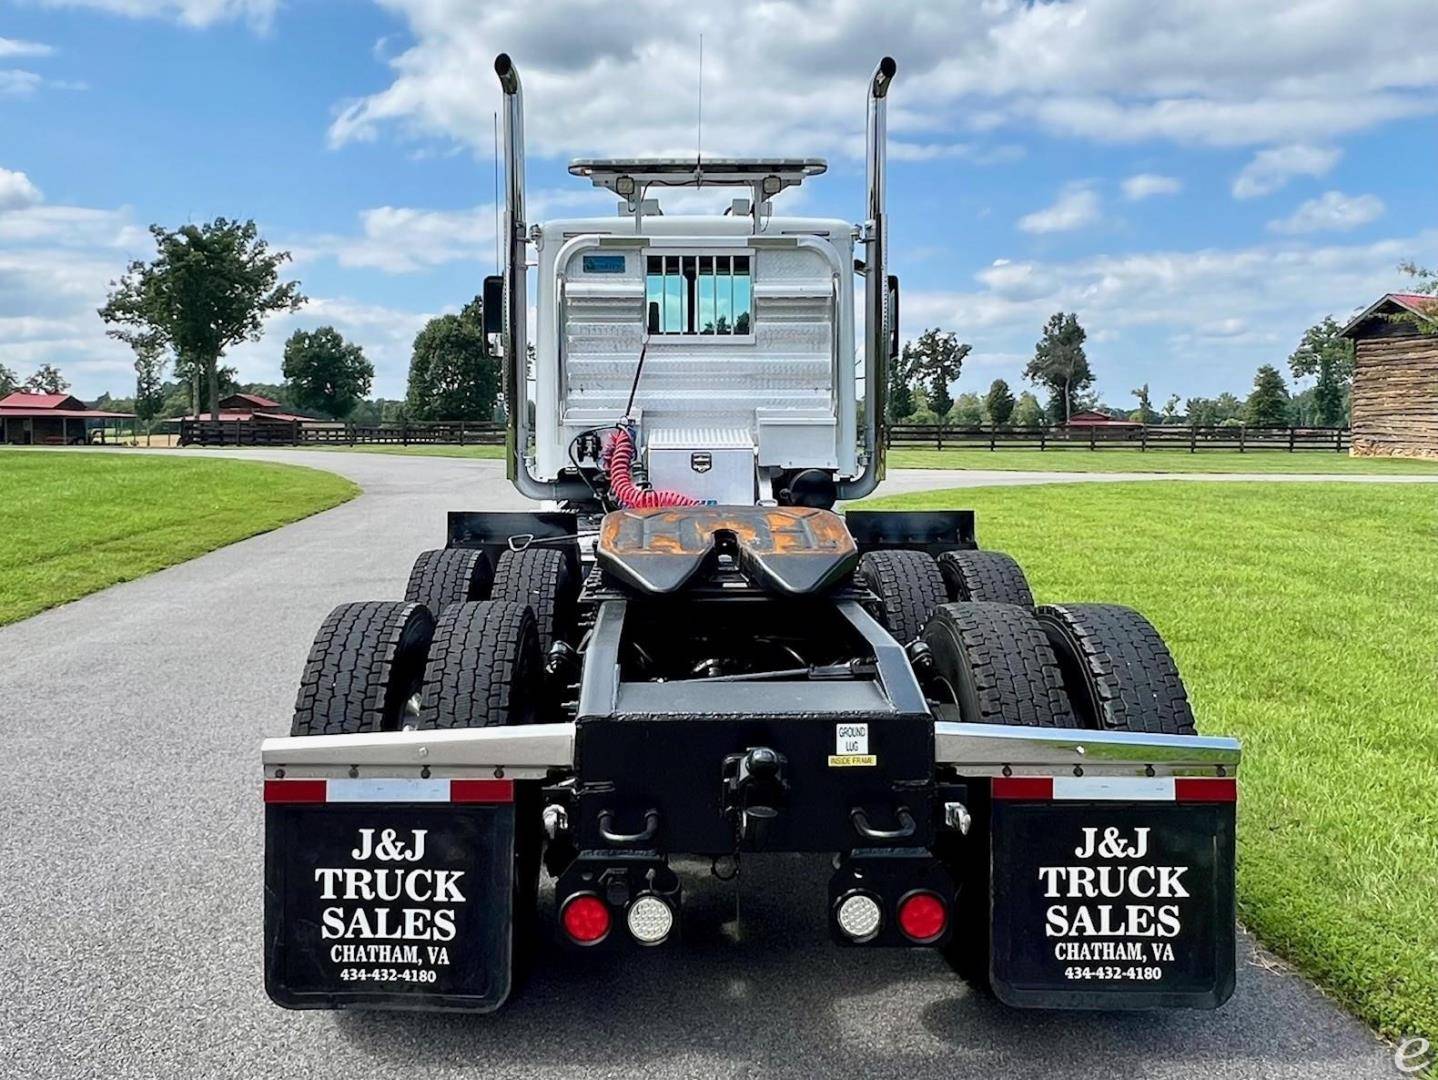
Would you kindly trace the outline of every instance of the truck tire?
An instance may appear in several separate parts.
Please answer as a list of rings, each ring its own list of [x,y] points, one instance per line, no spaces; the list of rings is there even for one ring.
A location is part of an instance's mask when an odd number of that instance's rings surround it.
[[[906,645],[920,636],[933,610],[948,600],[943,577],[934,559],[925,552],[908,550],[882,550],[864,553],[855,572],[856,582],[876,595],[881,604],[880,620],[899,643]]]
[[[579,589],[567,553],[552,547],[532,547],[517,551],[505,551],[498,560],[490,593],[491,600],[504,600],[529,606],[535,613],[541,659],[546,657],[554,640],[568,640],[574,626]]]
[[[397,601],[374,601],[343,604],[335,608],[323,623],[313,643],[302,676],[291,727],[291,736],[302,736],[399,730],[402,725],[409,700],[419,692],[434,626],[433,615],[422,605]]]
[[[937,563],[945,583],[948,599],[952,601],[1005,603],[1027,608],[1034,607],[1034,598],[1022,569],[1013,558],[1001,552],[976,550],[959,550],[941,553]]]
[[[1154,626],[1138,612],[1115,604],[1042,605],[1035,614],[1054,648],[1081,725],[1093,729],[1180,735],[1196,735],[1194,716],[1174,659]]]
[[[1044,628],[1030,611],[1012,605],[983,602],[946,603],[936,608],[922,634],[931,656],[930,691],[941,704],[956,705],[961,721],[1052,728],[1077,727],[1076,719],[1063,683],[1062,671]]]
[[[494,572],[486,554],[478,549],[450,548],[422,552],[414,563],[405,592],[406,601],[423,604],[438,618],[450,604],[487,599]]]
[[[426,667],[417,727],[421,729],[490,727],[533,722],[536,707],[540,672],[540,659],[535,615],[528,605],[492,600],[458,603],[448,607],[437,623]]]

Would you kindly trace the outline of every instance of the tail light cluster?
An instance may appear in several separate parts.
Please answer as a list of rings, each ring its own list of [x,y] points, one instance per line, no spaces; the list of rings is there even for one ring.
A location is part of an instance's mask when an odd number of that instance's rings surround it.
[[[559,920],[562,930],[571,942],[580,946],[597,946],[609,938],[615,922],[614,909],[604,897],[592,892],[581,892],[570,896],[561,904]],[[625,928],[634,941],[646,945],[660,944],[670,937],[676,922],[675,911],[668,899],[648,892],[635,897],[622,907]]]
[[[949,924],[949,905],[937,893],[925,890],[915,890],[900,898],[891,912],[895,929],[910,944],[923,945],[934,944],[944,936]],[[841,935],[856,944],[869,943],[878,938],[885,927],[884,903],[880,896],[856,889],[840,899],[834,910],[834,920]]]
[[[841,859],[830,882],[832,935],[839,943],[854,945],[937,945],[948,938],[957,890],[947,870],[926,851],[853,852]]]

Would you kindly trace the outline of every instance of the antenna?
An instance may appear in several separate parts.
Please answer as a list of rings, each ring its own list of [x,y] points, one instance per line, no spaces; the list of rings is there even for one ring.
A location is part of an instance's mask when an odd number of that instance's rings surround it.
[[[703,32],[699,36],[698,97],[698,115],[696,145],[696,170],[702,176],[702,123],[703,75]]]
[[[499,204],[499,168],[498,127],[497,112],[492,113],[494,135],[493,152],[493,204],[495,219],[495,274],[503,273],[501,262],[501,226]]]

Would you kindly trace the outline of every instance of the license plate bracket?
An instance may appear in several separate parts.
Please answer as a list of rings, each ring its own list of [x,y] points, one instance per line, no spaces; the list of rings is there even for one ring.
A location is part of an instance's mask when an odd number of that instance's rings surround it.
[[[515,810],[513,804],[459,804],[331,803],[267,805],[265,885],[266,992],[285,1008],[373,1008],[490,1011],[502,1004],[510,991],[515,867]]]
[[[1234,803],[1016,801],[996,798],[992,804],[990,977],[996,996],[1009,1006],[1084,1009],[1215,1008],[1232,996],[1235,974]]]

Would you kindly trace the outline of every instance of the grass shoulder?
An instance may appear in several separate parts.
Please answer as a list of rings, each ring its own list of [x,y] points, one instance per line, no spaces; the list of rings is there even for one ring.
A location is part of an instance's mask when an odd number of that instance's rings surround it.
[[[7,508],[0,529],[0,626],[110,586],[127,581],[343,503],[361,492],[357,485],[330,473],[294,466],[183,455],[96,452],[0,450],[0,504]]]
[[[425,444],[407,446],[400,444],[378,444],[350,446],[346,444],[318,444],[298,447],[294,449],[417,456],[501,460],[504,456],[504,447],[489,445],[447,445]]]
[[[1438,871],[1438,714],[1433,709],[1438,636],[1438,496],[1429,485],[1286,483],[1165,484],[1136,482],[1086,486],[1048,485],[929,492],[876,499],[861,505],[912,509],[972,507],[983,547],[1008,551],[1025,566],[1039,601],[1127,603],[1156,623],[1176,655],[1204,732],[1239,736],[1245,744],[1240,782],[1239,897],[1241,918],[1267,943],[1387,1036],[1438,1036],[1438,910],[1433,893]]]
[[[1117,448],[1071,448],[1041,451],[1019,449],[891,450],[886,457],[891,468],[926,469],[963,469],[1036,472],[1232,473],[1406,475],[1438,475],[1438,461],[1401,458],[1350,457],[1346,454],[1316,452],[1252,451],[1210,451],[1191,454],[1173,449],[1143,451]]]

